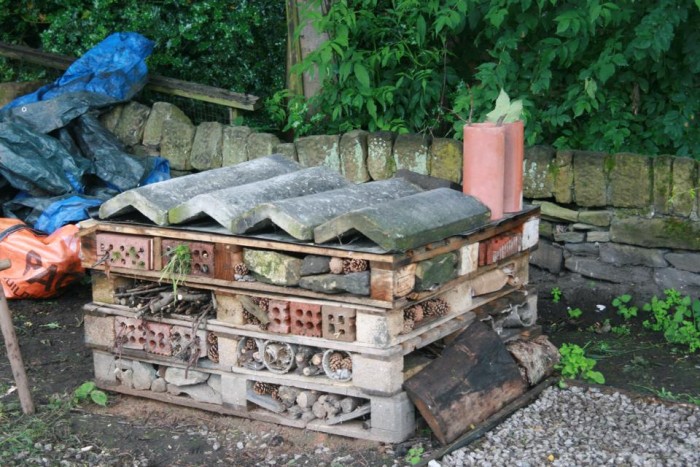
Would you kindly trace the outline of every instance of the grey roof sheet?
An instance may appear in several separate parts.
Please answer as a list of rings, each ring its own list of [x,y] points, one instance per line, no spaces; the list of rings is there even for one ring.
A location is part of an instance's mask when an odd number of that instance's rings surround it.
[[[443,188],[427,191],[401,178],[378,181],[355,185],[333,170],[323,167],[304,168],[280,155],[274,155],[223,168],[203,172],[137,188],[123,193],[103,204],[99,216],[104,219],[138,211],[157,225],[178,225],[204,218],[212,219],[232,234],[245,234],[273,225],[300,241],[323,243],[358,231],[387,251],[405,250],[445,238],[488,223],[490,211],[476,199],[454,190]]]

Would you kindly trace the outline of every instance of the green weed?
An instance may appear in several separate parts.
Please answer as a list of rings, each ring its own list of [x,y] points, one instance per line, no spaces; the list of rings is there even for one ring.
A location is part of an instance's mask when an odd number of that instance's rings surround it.
[[[89,381],[84,383],[75,390],[73,396],[73,402],[77,404],[88,400],[100,406],[106,406],[108,398],[106,393],[96,388],[95,382]]]
[[[552,302],[555,303],[559,303],[560,300],[562,296],[562,293],[559,287],[553,287],[550,292],[552,298]]]
[[[570,319],[575,320],[581,317],[583,313],[581,309],[580,308],[576,308],[572,309],[570,307],[567,309],[567,313]]]
[[[624,294],[617,297],[612,301],[612,305],[617,309],[617,314],[621,316],[626,320],[630,319],[637,316],[638,308],[634,306],[627,307],[632,298],[630,294]]]
[[[692,353],[700,348],[700,299],[692,300],[690,296],[683,296],[674,289],[664,290],[665,298],[652,297],[651,302],[643,305],[643,310],[651,313],[651,318],[642,322],[644,327],[653,331],[662,332],[667,342],[687,347],[688,351]]]
[[[602,372],[592,370],[596,365],[596,360],[585,355],[585,349],[575,344],[563,343],[559,350],[561,357],[561,362],[554,367],[560,371],[563,378],[571,379],[582,378],[583,380],[600,384],[605,384],[605,379]]]
[[[418,446],[410,448],[405,458],[406,462],[410,463],[411,465],[415,465],[419,463],[425,450],[422,446]]]

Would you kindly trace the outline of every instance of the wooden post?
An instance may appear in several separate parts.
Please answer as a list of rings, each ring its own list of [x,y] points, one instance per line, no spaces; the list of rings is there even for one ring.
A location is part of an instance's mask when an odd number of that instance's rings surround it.
[[[11,315],[2,286],[0,286],[0,325],[5,343],[8,357],[17,387],[22,409],[25,414],[34,414],[35,408],[31,396],[24,366],[12,320]],[[9,259],[0,260],[0,271],[10,268],[11,264]]]

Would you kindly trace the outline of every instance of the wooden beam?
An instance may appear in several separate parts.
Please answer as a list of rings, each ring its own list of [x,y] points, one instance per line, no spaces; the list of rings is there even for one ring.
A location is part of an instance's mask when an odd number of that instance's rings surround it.
[[[262,103],[257,96],[233,92],[225,89],[195,83],[157,75],[150,75],[146,87],[150,90],[166,94],[175,95],[243,110],[254,111],[262,107]],[[0,55],[5,57],[60,70],[65,70],[76,60],[75,58],[53,53],[44,52],[28,47],[0,42]]]

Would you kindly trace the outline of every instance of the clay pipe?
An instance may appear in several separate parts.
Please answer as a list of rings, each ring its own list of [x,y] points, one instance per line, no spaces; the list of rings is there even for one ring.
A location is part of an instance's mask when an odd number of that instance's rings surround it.
[[[5,343],[8,358],[10,362],[15,382],[17,387],[22,409],[25,414],[32,414],[36,411],[30,394],[28,382],[18,342],[12,321],[11,315],[2,286],[0,284],[0,325]],[[0,271],[11,268],[11,263],[9,259],[0,260]]]

